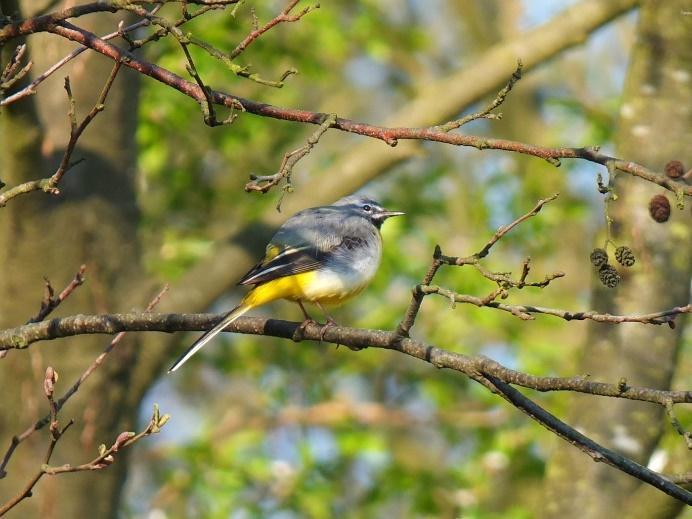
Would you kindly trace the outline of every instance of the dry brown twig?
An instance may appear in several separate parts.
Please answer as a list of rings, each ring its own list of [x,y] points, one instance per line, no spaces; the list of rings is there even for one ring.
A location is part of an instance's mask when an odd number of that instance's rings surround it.
[[[42,465],[41,470],[42,474],[55,475],[64,473],[97,470],[101,470],[111,465],[115,460],[114,455],[120,450],[133,444],[145,437],[160,432],[161,428],[169,421],[170,415],[166,414],[161,417],[158,405],[154,403],[154,410],[149,422],[145,429],[138,433],[126,431],[119,434],[113,444],[107,448],[104,443],[99,446],[99,455],[90,461],[86,463],[78,465],[65,464],[60,466],[51,466],[47,464]]]
[[[509,385],[513,384],[542,391],[575,391],[596,395],[650,402],[665,407],[676,430],[687,439],[672,411],[674,403],[692,403],[692,391],[671,391],[632,387],[623,379],[616,384],[593,382],[584,377],[561,378],[557,377],[538,377],[508,369],[496,362],[481,356],[472,357],[443,350],[410,338],[409,333],[418,314],[422,300],[429,293],[441,293],[454,300],[503,309],[524,318],[531,318],[531,313],[549,313],[558,311],[533,307],[504,307],[495,300],[511,289],[520,289],[527,286],[545,286],[561,273],[551,275],[541,282],[526,281],[530,270],[529,259],[523,262],[520,277],[515,280],[505,273],[479,272],[498,284],[498,288],[485,297],[464,296],[430,285],[436,273],[443,264],[458,266],[472,265],[477,268],[481,259],[487,256],[494,245],[519,224],[538,214],[544,205],[555,199],[557,194],[540,201],[528,212],[507,225],[500,227],[478,252],[468,257],[443,256],[438,246],[422,283],[414,291],[411,303],[396,331],[362,330],[339,327],[303,326],[299,323],[243,317],[228,327],[229,331],[290,338],[294,340],[322,340],[359,349],[370,347],[392,349],[428,362],[439,368],[453,369],[466,375],[496,393],[556,434],[572,443],[598,461],[603,461],[658,488],[683,502],[692,503],[692,493],[676,485],[666,478],[594,442],[548,412]],[[218,322],[219,316],[167,314],[126,314],[101,316],[80,316],[53,320],[50,324],[38,323],[0,332],[0,349],[28,347],[33,342],[86,333],[120,333],[126,330],[156,331],[206,330]],[[614,316],[589,312],[559,315],[565,319],[588,318],[603,322],[633,322],[660,324],[679,314],[692,312],[692,305],[644,316]],[[54,469],[55,473],[77,470],[91,470],[104,459],[98,458],[86,465]]]
[[[526,258],[522,265],[522,274],[518,281],[512,280],[507,273],[493,273],[483,268],[480,264],[480,260],[486,257],[494,245],[508,233],[517,226],[528,219],[537,215],[545,205],[553,201],[558,197],[559,192],[539,201],[529,212],[517,218],[509,224],[500,227],[479,251],[470,256],[464,257],[444,256],[439,245],[435,247],[431,264],[421,283],[414,288],[411,301],[402,320],[397,327],[397,334],[408,337],[411,329],[416,319],[424,298],[429,293],[443,293],[452,303],[459,302],[466,302],[480,306],[488,306],[498,297],[506,297],[507,292],[511,287],[520,289],[526,286],[545,287],[553,280],[565,276],[561,271],[547,276],[543,281],[527,283],[526,279],[530,270],[530,258]],[[492,293],[485,298],[479,298],[472,296],[461,296],[459,301],[455,301],[455,294],[438,287],[436,291],[430,288],[433,280],[440,267],[445,264],[459,266],[472,265],[486,278],[497,283],[500,290]]]
[[[543,410],[527,398],[513,392],[506,385],[511,384],[541,391],[574,391],[593,395],[649,402],[664,406],[669,401],[676,403],[692,403],[692,391],[672,391],[630,386],[626,382],[608,383],[591,381],[588,377],[539,377],[509,369],[486,357],[466,355],[439,348],[421,341],[402,336],[397,331],[367,330],[333,326],[326,329],[316,323],[305,326],[301,323],[262,318],[242,317],[229,326],[225,331],[277,337],[299,341],[307,340],[355,347],[359,349],[372,347],[394,350],[429,363],[436,367],[454,370],[472,378],[492,391],[502,393],[532,418],[586,451],[600,461],[607,461],[617,468],[653,485],[687,503],[692,503],[692,494],[674,485],[666,478],[585,438],[568,425]],[[208,330],[219,322],[223,315],[196,314],[111,314],[89,316],[83,315],[53,320],[50,324],[38,323],[0,333],[0,348],[13,346],[11,337],[23,334],[23,341],[49,340],[88,333],[118,333],[122,331],[162,331],[167,332]]]
[[[478,112],[467,115],[456,120],[450,121],[442,125],[431,127],[434,131],[448,132],[457,129],[466,124],[479,119],[491,119],[498,120],[502,118],[502,113],[491,113],[502,104],[517,82],[521,79],[523,66],[521,60],[518,60],[516,68],[506,86],[501,89],[496,96],[485,108]]]
[[[224,93],[203,88],[197,81],[191,83],[168,71],[113,45],[91,33],[69,23],[67,19],[98,11],[133,10],[133,4],[104,0],[97,3],[81,5],[32,19],[9,24],[0,30],[0,42],[8,41],[17,36],[46,31],[77,42],[141,73],[150,76],[196,100],[202,107],[217,104],[233,109],[242,106],[242,110],[255,115],[317,125],[321,124],[328,114],[303,110],[281,108]],[[611,157],[600,152],[597,147],[568,148],[547,148],[514,141],[459,134],[448,130],[469,121],[465,117],[439,126],[411,128],[391,128],[366,124],[338,117],[333,126],[337,129],[381,140],[394,147],[400,139],[425,140],[481,149],[495,149],[530,155],[542,158],[557,166],[563,158],[580,159],[603,165],[609,169],[621,171],[661,186],[675,193],[680,204],[686,196],[692,196],[692,187],[635,163]],[[471,117],[483,117],[500,104],[516,79],[513,78],[488,108]],[[190,1],[186,3],[207,7],[230,5],[238,2]],[[23,185],[24,189],[14,188],[13,196],[40,189],[40,186]],[[231,62],[230,69],[239,75],[250,76],[245,69]],[[215,49],[212,54],[228,65],[230,60],[227,54],[218,54]],[[211,53],[210,47],[195,40],[194,43]],[[0,195],[0,203],[9,199],[7,193]],[[144,11],[144,15],[152,19],[152,12]],[[253,32],[261,30],[258,23]],[[170,33],[167,29],[162,29],[164,35]]]
[[[126,332],[122,331],[115,336],[106,347],[102,353],[98,355],[86,369],[70,387],[57,401],[51,402],[51,410],[55,406],[55,413],[59,412],[68,400],[78,391],[81,386],[97,368],[101,366],[106,358],[125,336]],[[9,462],[17,447],[34,433],[44,427],[52,421],[50,414],[38,420],[19,435],[13,436],[0,464],[0,479],[4,478],[7,474],[6,469]],[[151,312],[158,304],[169,288],[166,284],[162,289],[149,303],[144,311],[146,313]]]
[[[70,138],[58,168],[51,177],[27,182],[9,189],[0,195],[0,207],[4,206],[11,199],[19,195],[38,190],[55,195],[60,195],[58,185],[67,171],[82,160],[71,162],[71,158],[79,139],[84,131],[98,114],[104,110],[107,97],[121,66],[121,62],[117,61],[113,66],[96,103],[82,121],[78,124],[76,118],[74,99],[72,95],[69,77],[65,77],[65,89],[68,97],[69,105],[68,117],[70,121]]]
[[[4,69],[0,75],[0,98],[4,97],[4,92],[12,87],[16,83],[22,79],[29,72],[33,65],[32,61],[27,62],[27,64],[20,68],[23,57],[27,49],[26,44],[22,44],[17,46]]]
[[[88,47],[79,47],[58,61],[47,69],[37,77],[28,85],[9,96],[4,97],[0,91],[0,107],[12,104],[28,96],[36,94],[36,90],[38,86],[55,72],[88,49]],[[117,31],[112,32],[101,37],[104,41],[108,41],[119,36],[127,40],[127,34],[141,28],[149,25],[149,19],[144,19],[125,27],[120,23]],[[163,4],[158,4],[152,9],[151,14],[156,14],[163,6]],[[131,47],[132,50],[137,47]]]
[[[337,118],[336,114],[330,114],[314,132],[309,136],[305,145],[286,153],[283,159],[278,172],[272,175],[263,176],[251,175],[250,180],[244,187],[246,192],[259,192],[263,194],[268,192],[271,188],[277,185],[283,180],[285,184],[283,188],[283,193],[277,205],[277,210],[280,210],[281,200],[284,194],[292,191],[291,174],[296,164],[309,153],[318,142],[321,137],[328,129],[332,127]]]
[[[234,59],[242,53],[256,40],[265,33],[280,23],[289,22],[295,22],[299,20],[310,12],[320,7],[319,3],[304,8],[299,12],[295,14],[290,14],[300,0],[290,0],[285,8],[274,18],[261,27],[257,26],[256,17],[253,30],[238,44],[234,50],[229,53],[229,59]]]
[[[532,320],[536,318],[532,314],[542,314],[555,316],[568,321],[577,320],[591,320],[596,322],[616,324],[627,323],[635,323],[661,325],[670,323],[678,315],[692,313],[692,304],[676,307],[666,310],[648,314],[628,315],[616,315],[591,311],[572,311],[528,305],[508,305],[495,301],[501,294],[492,293],[492,297],[481,298],[457,293],[438,286],[428,285],[420,287],[424,295],[437,294],[456,303],[468,303],[480,307],[486,307],[498,309],[512,314],[523,320]]]
[[[57,297],[54,297],[54,291],[48,279],[44,278],[44,294],[39,311],[36,315],[28,320],[25,324],[28,324],[42,321],[79,286],[84,283],[84,273],[87,267],[83,264],[79,269],[75,276],[65,288],[60,293]],[[0,359],[2,359],[8,354],[8,350],[0,351]],[[0,464],[0,478],[2,478],[4,464]]]
[[[151,24],[161,27],[152,37],[137,42],[129,41],[131,50],[139,45],[159,38],[166,35],[172,35],[181,45],[186,55],[189,72],[192,60],[187,49],[189,45],[197,46],[216,59],[235,75],[248,79],[263,85],[278,88],[282,88],[287,77],[296,73],[295,69],[291,68],[284,72],[279,80],[268,80],[256,73],[251,72],[247,66],[242,66],[234,63],[235,57],[239,54],[227,53],[217,48],[206,41],[196,37],[190,33],[183,33],[178,27],[194,16],[201,14],[211,7],[203,8],[196,13],[192,14],[183,9],[183,16],[178,22],[173,23],[162,17],[157,16],[138,5],[130,3],[121,7],[147,20]],[[252,41],[283,21],[298,21],[306,14],[315,8],[309,7],[295,15],[288,15],[298,1],[291,0],[286,8],[262,29],[258,29],[258,33]],[[211,90],[204,87],[200,82],[199,76],[190,72],[204,94],[207,105],[207,112],[212,103],[210,97]]]
[[[49,404],[50,414],[50,439],[47,451],[44,457],[44,465],[49,463],[56,445],[66,430],[74,423],[71,419],[64,427],[60,428],[57,419],[57,410],[53,398],[54,386],[58,379],[58,374],[50,365],[46,370],[43,383],[44,388],[44,392]],[[7,512],[13,508],[26,498],[31,497],[33,489],[44,474],[44,470],[40,469],[30,479],[28,483],[14,496],[0,506],[0,517],[4,516]]]
[[[64,289],[57,296],[54,296],[54,291],[49,280],[44,277],[44,296],[41,302],[41,306],[38,313],[33,317],[27,321],[27,324],[42,321],[70,295],[75,289],[83,284],[85,280],[84,275],[86,269],[86,265],[81,265],[74,277]]]
[[[329,114],[314,133],[308,139],[306,145],[285,154],[279,170],[276,174],[264,176],[250,175],[250,181],[244,186],[245,192],[258,192],[265,194],[283,180],[286,182],[284,186],[282,195],[277,205],[279,212],[282,199],[285,194],[294,190],[291,181],[291,172],[296,163],[309,153],[320,138],[328,129],[334,127],[338,118],[336,114]],[[477,113],[473,113],[442,125],[433,127],[434,131],[448,132],[458,128],[472,121],[483,118],[488,119],[501,119],[502,115],[490,113],[502,104],[517,81],[521,78],[522,64],[520,60],[515,71],[507,84],[485,108]],[[307,7],[302,13],[303,15],[310,11]]]
[[[531,210],[505,226],[500,227],[479,251],[470,256],[460,257],[443,255],[439,246],[435,249],[431,265],[422,282],[414,288],[412,299],[404,316],[397,329],[402,336],[408,336],[417,316],[424,297],[431,294],[437,294],[449,300],[453,304],[464,303],[501,310],[510,313],[523,320],[534,320],[534,314],[552,315],[568,321],[575,320],[591,320],[597,322],[617,324],[629,322],[658,325],[672,323],[678,315],[692,313],[692,304],[684,305],[649,314],[633,315],[615,315],[590,311],[573,311],[529,305],[511,305],[497,301],[498,298],[505,299],[509,294],[509,290],[530,287],[544,288],[554,280],[564,276],[563,271],[546,275],[542,281],[527,282],[527,277],[530,271],[530,258],[526,258],[522,265],[522,270],[519,279],[513,279],[509,273],[498,273],[487,270],[480,264],[480,260],[486,257],[494,245],[509,232],[521,223],[538,214],[544,206],[557,198],[558,193],[539,201]],[[497,284],[498,288],[484,297],[463,294],[431,284],[441,265],[461,266],[471,265],[485,278]]]
[[[66,426],[60,428],[57,419],[57,410],[52,397],[53,387],[57,379],[57,374],[50,366],[46,372],[44,383],[51,410],[51,424],[50,429],[51,437],[48,449],[41,467],[20,492],[0,506],[0,518],[24,500],[32,496],[34,487],[44,475],[54,475],[71,472],[101,470],[106,468],[115,462],[115,456],[120,450],[133,444],[147,436],[158,433],[170,418],[168,414],[161,416],[158,405],[154,403],[154,410],[151,418],[146,428],[138,433],[126,431],[119,434],[113,444],[107,448],[103,443],[99,448],[99,455],[87,463],[76,465],[65,464],[60,466],[54,466],[48,465],[58,442],[66,431],[74,423],[71,419]]]

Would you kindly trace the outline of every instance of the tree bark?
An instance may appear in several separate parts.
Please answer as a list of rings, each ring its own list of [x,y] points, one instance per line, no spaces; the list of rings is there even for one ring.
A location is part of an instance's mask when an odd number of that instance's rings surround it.
[[[0,215],[0,261],[4,269],[0,281],[0,328],[21,324],[38,310],[44,274],[58,287],[68,281],[81,263],[88,263],[88,281],[59,309],[59,313],[122,311],[144,302],[147,286],[141,273],[134,180],[136,151],[134,137],[138,80],[123,69],[103,112],[84,134],[74,158],[85,157],[87,161],[67,174],[59,201],[37,193],[13,200]],[[112,441],[119,431],[133,430],[133,419],[143,394],[173,355],[167,349],[175,338],[148,339],[147,348],[128,347],[129,337],[83,391],[60,413],[64,421],[74,416],[78,423],[59,444],[53,463],[77,462],[92,458],[98,443]],[[581,10],[570,10],[549,33],[560,44],[538,38],[528,49],[515,40],[487,59],[497,69],[490,79],[482,67],[465,76],[455,75],[440,83],[415,105],[431,125],[463,109],[507,80],[514,68],[517,55],[524,57],[527,68],[582,40],[589,33],[631,7],[635,0],[604,2],[588,0]],[[62,86],[62,74],[43,84],[37,96],[1,113],[3,151],[0,178],[10,184],[51,174],[69,133],[66,98]],[[61,375],[58,387],[64,389],[105,345],[101,339],[78,338],[58,355],[41,348],[31,348],[39,353],[13,352],[3,361],[2,382],[13,407],[5,406],[0,421],[0,448],[34,419],[46,412],[45,400],[32,395],[40,395],[42,373],[47,365],[53,365]],[[43,478],[34,497],[20,507],[15,516],[114,517],[128,459],[120,455],[116,464],[102,473]],[[190,311],[206,308],[250,263],[277,219],[273,216],[240,231],[208,261],[190,273],[164,301],[159,310]],[[356,188],[412,153],[397,154],[403,143],[393,151],[378,143],[370,144],[378,149],[356,148],[363,171],[349,163],[342,176],[338,168],[323,175],[319,196],[330,200]],[[82,116],[90,109],[112,64],[93,53],[86,53],[69,68],[78,111]],[[48,440],[46,430],[21,447],[8,468],[10,476],[0,484],[0,499],[17,490],[39,465]],[[56,45],[56,37],[32,35],[34,70],[40,71],[62,56],[69,44]],[[113,31],[113,17],[90,16],[88,29],[101,33]],[[316,195],[308,190],[289,199],[292,204],[304,205]],[[16,0],[0,0],[5,14],[17,13]],[[452,104],[440,105],[441,99],[449,99],[452,86],[455,93]],[[408,106],[398,117],[412,113]]]
[[[137,108],[138,75],[121,70],[104,109],[82,136],[72,159],[85,158],[84,162],[68,172],[60,186],[61,197],[36,193],[13,200],[0,213],[0,295],[0,327],[15,326],[36,314],[42,295],[43,276],[48,277],[58,291],[71,279],[81,264],[87,264],[87,281],[58,310],[65,313],[116,310],[131,306],[122,279],[141,279],[137,235],[138,212],[135,194],[136,145],[134,140]],[[9,185],[53,174],[69,137],[68,102],[63,86],[64,74],[70,76],[79,121],[86,115],[96,101],[113,63],[93,53],[87,53],[42,84],[37,95],[3,109],[0,119],[2,126],[2,166],[0,177]],[[138,348],[124,340],[111,362],[99,371],[61,412],[63,425],[72,417],[76,423],[59,443],[51,463],[80,463],[93,458],[100,443],[110,443],[121,430],[132,430],[138,403],[128,403],[129,366],[135,362]],[[85,338],[57,355],[47,350],[9,355],[2,362],[3,411],[0,417],[0,447],[4,453],[12,435],[22,432],[31,422],[48,412],[47,400],[42,396],[42,377],[47,366],[54,366],[60,376],[55,393],[61,395],[107,343],[101,338]],[[115,517],[126,465],[122,460],[98,475],[84,473],[65,478],[44,478],[37,487],[36,496],[21,504],[9,515],[17,517]],[[19,447],[7,468],[8,476],[0,483],[0,500],[15,494],[39,468],[49,441],[47,427]],[[75,47],[50,35],[34,35],[29,42],[34,71],[41,72]],[[95,16],[83,19],[96,33],[112,32],[115,22],[111,16]],[[32,1],[1,0],[4,14],[21,15],[20,8],[32,9]],[[13,48],[4,48],[4,62]]]
[[[637,35],[624,90],[617,141],[618,155],[662,171],[666,163],[674,158],[692,166],[692,111],[689,106],[692,95],[692,36],[687,18],[681,14],[689,5],[682,0],[662,2],[651,0],[642,5]],[[683,212],[673,207],[670,220],[664,224],[655,223],[648,214],[648,200],[662,191],[638,180],[620,176],[615,179],[616,201],[612,203],[613,239],[617,246],[628,245],[635,253],[638,262],[631,270],[618,266],[623,278],[617,290],[606,289],[595,279],[592,290],[592,306],[601,311],[616,312],[647,311],[652,309],[687,304],[690,297],[690,277],[692,273],[692,229],[689,206]],[[629,384],[666,389],[670,387],[684,323],[680,318],[675,329],[634,325],[609,327],[591,326],[583,353],[580,372],[592,374],[596,379],[616,381],[625,376]],[[575,449],[560,444],[548,467],[546,517],[598,518],[618,515],[639,486],[638,482],[591,460]],[[659,406],[617,401],[595,401],[587,397],[574,397],[569,421],[592,438],[646,464],[668,423]],[[682,505],[673,501],[657,507],[663,517],[673,517]]]

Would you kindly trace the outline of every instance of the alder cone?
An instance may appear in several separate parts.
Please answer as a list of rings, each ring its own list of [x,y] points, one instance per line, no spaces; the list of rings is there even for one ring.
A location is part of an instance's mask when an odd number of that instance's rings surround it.
[[[603,285],[609,288],[613,288],[617,287],[621,279],[620,275],[615,268],[608,264],[604,264],[599,270],[599,279]]]
[[[615,256],[617,261],[624,266],[629,267],[633,266],[636,260],[633,251],[629,247],[625,246],[619,246],[615,252]]]
[[[599,248],[595,248],[590,255],[590,260],[592,264],[596,267],[600,267],[608,263],[608,255],[605,249]]]
[[[656,222],[663,223],[669,219],[671,211],[670,203],[667,197],[661,193],[652,197],[649,203],[649,211],[650,215]]]
[[[676,179],[681,177],[685,174],[685,170],[683,165],[681,161],[677,160],[671,160],[666,164],[664,169],[665,173],[669,178]]]

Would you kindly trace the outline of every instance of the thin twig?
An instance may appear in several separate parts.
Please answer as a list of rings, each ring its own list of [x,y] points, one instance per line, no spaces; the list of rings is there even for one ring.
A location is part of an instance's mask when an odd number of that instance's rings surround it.
[[[229,53],[229,57],[232,61],[243,52],[255,41],[263,34],[277,25],[283,22],[294,22],[299,20],[311,11],[320,7],[320,3],[306,7],[296,14],[292,16],[290,13],[300,0],[290,0],[285,8],[274,18],[260,28],[255,26],[253,30],[238,44],[234,50]]]
[[[441,349],[424,342],[402,337],[395,332],[357,329],[335,326],[325,328],[319,325],[282,321],[272,319],[243,317],[228,326],[227,331],[279,337],[295,340],[312,340],[361,348],[374,347],[395,350],[427,362],[439,368],[448,368],[462,373],[483,384],[490,389],[501,387],[500,382],[521,385],[542,391],[576,391],[589,394],[650,402],[664,406],[667,401],[692,403],[692,391],[669,391],[593,382],[584,377],[561,378],[551,377],[537,377],[511,370],[483,356],[469,356]],[[123,331],[193,331],[208,330],[222,319],[224,315],[192,314],[144,314],[119,314],[96,316],[79,316],[52,320],[49,328],[45,322],[29,325],[21,332],[26,336],[27,328],[31,329],[32,340],[50,339],[87,333],[117,333]],[[668,485],[664,477],[648,471],[633,470],[633,462],[625,457],[611,458],[608,450],[590,441],[586,443],[581,436],[569,439],[599,459],[610,462],[617,468],[661,489],[686,502],[690,500],[692,494],[681,493]],[[528,414],[543,424],[562,429],[570,427],[551,416],[546,424],[546,418]],[[5,337],[0,333],[0,345],[4,345]],[[520,408],[525,404],[512,402]]]
[[[486,269],[479,263],[472,263],[472,266],[485,278],[496,283],[503,288],[514,288],[521,289],[527,287],[531,287],[544,288],[550,284],[554,280],[565,276],[565,273],[560,271],[548,274],[540,281],[526,281],[526,276],[528,276],[528,265],[525,261],[522,265],[522,273],[520,279],[515,280],[510,277],[511,273],[507,272],[492,272]]]
[[[665,404],[666,413],[673,428],[684,440],[686,445],[688,449],[692,450],[692,435],[689,431],[685,431],[679,421],[674,411],[674,402],[668,399]]]
[[[80,124],[76,123],[75,105],[68,76],[65,80],[65,87],[68,97],[69,107],[68,114],[71,130],[69,140],[61,161],[56,171],[51,177],[27,182],[9,189],[0,195],[0,207],[4,206],[11,199],[21,194],[38,190],[58,196],[60,192],[57,187],[66,172],[79,162],[71,162],[71,156],[82,133],[99,113],[104,110],[106,99],[121,66],[121,61],[114,64],[96,103]]]
[[[99,455],[88,463],[74,466],[69,464],[55,467],[49,465],[50,459],[57,443],[67,429],[73,424],[72,419],[63,429],[58,429],[56,421],[52,422],[55,426],[55,430],[51,429],[51,438],[46,456],[39,470],[18,494],[0,506],[0,517],[4,515],[23,500],[31,496],[33,488],[44,475],[55,475],[63,473],[105,469],[115,461],[114,455],[121,449],[129,446],[149,435],[158,433],[170,418],[168,414],[161,416],[158,405],[154,403],[154,411],[149,423],[145,429],[139,433],[127,432],[120,433],[109,449],[102,444],[99,449]]]
[[[488,305],[498,296],[506,297],[506,289],[515,288],[521,289],[528,286],[544,288],[553,280],[565,276],[561,271],[546,276],[544,280],[539,282],[527,282],[530,258],[526,259],[522,266],[522,273],[520,279],[516,281],[510,278],[507,273],[493,273],[482,267],[479,262],[483,258],[487,256],[494,245],[498,241],[515,227],[530,218],[537,215],[546,204],[551,202],[558,197],[559,193],[553,195],[539,201],[532,209],[509,224],[499,228],[482,248],[475,254],[465,257],[455,257],[443,255],[440,246],[436,244],[431,265],[421,283],[413,289],[412,298],[402,320],[397,327],[397,333],[403,337],[408,337],[411,329],[414,324],[425,296],[432,292],[428,291],[437,272],[443,264],[459,266],[472,265],[486,278],[497,283],[501,291],[496,293],[492,298],[477,298],[470,296],[464,302],[470,302],[482,306]],[[444,295],[449,298],[453,305],[456,301],[454,292],[446,291]],[[443,293],[439,291],[435,293]]]
[[[211,95],[211,89],[204,84],[198,72],[188,48],[188,44],[182,40],[178,40],[187,60],[187,68],[188,72],[195,80],[205,95],[203,100],[200,104],[203,114],[203,120],[208,126],[213,127],[232,124],[237,117],[236,108],[242,111],[242,105],[239,104],[232,107],[229,115],[226,119],[219,121],[216,116],[214,105]]]
[[[458,128],[472,121],[483,118],[486,119],[502,119],[502,113],[496,114],[490,113],[502,104],[514,86],[521,78],[523,65],[520,59],[518,60],[516,69],[512,75],[506,86],[501,89],[491,103],[479,112],[470,114],[459,119],[448,122],[442,125],[432,127],[434,131],[448,132]]]
[[[440,261],[441,251],[440,245],[436,245],[433,255],[433,259],[430,266],[423,279],[421,284],[416,286],[413,290],[412,294],[412,298],[402,320],[398,325],[396,331],[397,335],[404,337],[408,337],[411,329],[414,324],[421,306],[425,295],[420,289],[421,286],[430,285],[439,268],[443,263]]]
[[[272,175],[263,176],[251,175],[250,180],[244,187],[246,192],[260,192],[264,194],[284,180],[285,184],[283,191],[284,193],[292,191],[291,174],[293,169],[298,162],[308,154],[309,154],[324,133],[333,126],[337,118],[336,114],[329,114],[324,120],[318,128],[309,136],[305,145],[292,151],[286,153],[284,156],[278,172]],[[281,199],[276,209],[280,211]]]
[[[518,225],[530,218],[537,215],[546,204],[551,202],[559,196],[558,192],[546,198],[539,200],[533,209],[515,220],[508,225],[500,227],[496,232],[480,251],[474,255],[480,259],[486,257],[493,245],[514,228]]]
[[[74,472],[100,470],[104,469],[112,464],[115,460],[114,455],[120,450],[133,444],[145,437],[160,432],[161,428],[169,421],[170,417],[168,414],[161,416],[158,405],[154,403],[154,409],[153,414],[146,428],[138,433],[131,432],[127,431],[120,433],[112,445],[108,449],[102,444],[99,449],[99,455],[90,461],[86,463],[78,465],[65,464],[60,466],[49,466],[46,462],[41,468],[42,474],[54,475]]]
[[[55,409],[56,413],[61,410],[67,401],[78,391],[80,387],[95,370],[102,365],[109,353],[121,342],[125,335],[126,331],[120,331],[106,347],[102,353],[98,355],[72,385],[55,403]],[[4,478],[7,474],[6,469],[9,462],[17,447],[34,433],[52,422],[50,413],[38,420],[19,435],[13,436],[0,465],[0,479]],[[157,306],[161,299],[170,288],[166,284],[162,289],[148,304],[144,312],[146,313],[150,312]]]
[[[58,374],[50,365],[46,370],[43,383],[44,387],[44,392],[49,404],[50,428],[50,439],[48,448],[42,464],[48,464],[57,443],[65,432],[74,422],[71,419],[64,428],[60,428],[57,419],[57,409],[53,399],[54,387],[58,379]],[[23,488],[19,493],[0,506],[0,517],[4,516],[7,512],[13,508],[26,498],[31,497],[33,489],[38,482],[45,473],[41,468],[35,474]]]
[[[134,4],[127,4],[124,8],[139,16],[148,19],[150,23],[159,26],[160,30],[149,39],[142,40],[147,42],[169,34],[175,38],[184,48],[189,63],[191,59],[187,51],[187,45],[191,44],[197,46],[219,61],[237,76],[252,80],[260,84],[277,88],[282,88],[287,77],[296,73],[295,69],[290,69],[283,74],[279,81],[267,80],[256,73],[252,73],[247,66],[242,66],[232,62],[232,58],[226,53],[218,49],[209,43],[188,33],[183,33],[178,27],[177,23],[172,23],[165,18],[154,15],[142,7]],[[202,92],[206,93],[205,97],[209,98],[209,91],[201,85]],[[139,42],[130,42],[131,50],[138,46]],[[198,74],[196,77],[191,73],[199,86]],[[190,19],[184,17],[180,20],[185,22]],[[210,99],[206,101],[211,104]]]
[[[54,291],[48,279],[44,279],[44,296],[41,303],[41,307],[36,315],[28,320],[26,324],[42,321],[79,286],[84,282],[84,274],[86,266],[82,265],[72,280],[61,292],[57,297],[54,297]],[[0,351],[0,359],[6,358],[8,350]],[[0,478],[3,478],[3,467],[5,466],[0,464]]]
[[[457,303],[468,303],[476,306],[493,308],[508,312],[524,320],[531,320],[535,319],[532,314],[545,314],[561,318],[568,321],[577,320],[591,320],[596,322],[616,324],[627,323],[637,323],[657,325],[667,324],[675,319],[678,315],[692,313],[692,304],[676,307],[666,310],[647,314],[633,315],[616,315],[591,311],[572,311],[528,305],[510,305],[469,295],[459,294],[450,290],[433,285],[419,287],[424,294],[437,294]]]
[[[86,270],[86,265],[81,265],[74,277],[64,289],[59,293],[57,297],[54,297],[54,292],[49,280],[45,278],[44,295],[39,312],[33,317],[27,321],[27,324],[42,321],[70,295],[75,289],[83,284],[85,279],[84,274]]]
[[[24,77],[29,72],[33,65],[33,61],[29,61],[24,67],[20,68],[21,62],[27,48],[26,44],[22,44],[16,47],[5,68],[0,75],[0,97],[4,96],[4,92],[10,88]]]

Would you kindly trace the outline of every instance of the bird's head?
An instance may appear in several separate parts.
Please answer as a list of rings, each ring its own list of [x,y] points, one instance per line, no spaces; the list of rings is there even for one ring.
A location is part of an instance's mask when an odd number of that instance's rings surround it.
[[[391,217],[403,215],[406,213],[399,211],[386,210],[380,203],[368,197],[364,196],[352,195],[343,198],[332,204],[337,207],[342,207],[349,210],[351,214],[355,213],[370,221],[374,225],[379,228],[385,220]]]

